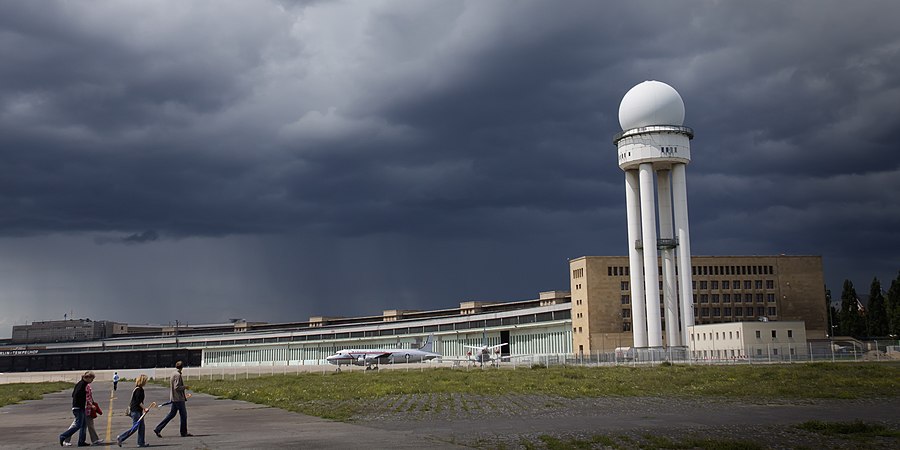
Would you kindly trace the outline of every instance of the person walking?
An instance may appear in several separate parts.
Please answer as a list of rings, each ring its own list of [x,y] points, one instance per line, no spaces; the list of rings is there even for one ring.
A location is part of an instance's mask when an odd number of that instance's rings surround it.
[[[183,361],[177,361],[175,365],[176,371],[172,376],[170,380],[170,395],[171,407],[170,411],[164,419],[155,427],[154,432],[157,437],[161,438],[161,432],[172,418],[178,413],[180,418],[180,433],[182,437],[188,437],[193,435],[188,433],[187,426],[186,398],[185,394],[186,386],[184,385],[181,373],[183,368]]]
[[[64,446],[66,442],[75,432],[79,432],[78,446],[90,446],[86,441],[85,418],[85,410],[87,390],[87,386],[94,377],[94,373],[90,371],[86,371],[82,376],[80,381],[74,386],[72,394],[72,412],[75,420],[69,428],[59,436],[59,445]]]
[[[118,374],[117,371],[115,371],[113,377],[113,387],[114,393],[117,389],[117,385],[120,379]]]
[[[121,447],[123,442],[136,431],[138,432],[137,443],[139,447],[149,447],[145,440],[145,425],[142,419],[143,414],[149,411],[149,408],[145,408],[143,404],[145,398],[144,387],[148,380],[146,375],[142,374],[137,377],[129,406],[129,415],[133,421],[132,426],[127,430],[117,436],[116,441],[117,445]]]
[[[95,376],[92,372],[91,375],[87,382],[86,389],[85,416],[85,427],[89,435],[93,445],[98,445],[102,443],[98,435],[94,425],[94,418],[96,418],[98,414],[102,414],[99,409],[99,405],[94,401],[93,396],[91,383],[95,380]]]
[[[94,425],[94,420],[98,415],[102,413],[97,403],[93,399],[91,383],[94,381],[95,377],[94,373],[88,372],[91,374],[86,380],[87,383],[85,387],[85,398],[84,427],[87,431],[90,437],[92,445],[98,445],[104,443],[99,437]],[[65,440],[64,446],[72,445],[70,442],[71,436]],[[70,427],[70,428],[74,426],[77,419],[75,419]]]

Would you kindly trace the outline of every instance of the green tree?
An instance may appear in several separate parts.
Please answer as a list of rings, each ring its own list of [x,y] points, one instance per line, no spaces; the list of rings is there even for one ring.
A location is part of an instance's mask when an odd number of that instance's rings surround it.
[[[900,271],[898,271],[898,276],[891,283],[891,285],[887,293],[886,304],[886,310],[888,317],[889,334],[895,336],[900,336]]]
[[[869,299],[866,314],[867,336],[877,337],[886,336],[888,333],[888,317],[886,309],[885,301],[880,282],[876,276],[871,283]]]
[[[841,298],[841,310],[839,314],[840,320],[840,334],[846,336],[860,337],[865,334],[865,323],[860,310],[858,296],[851,280],[844,280]]]

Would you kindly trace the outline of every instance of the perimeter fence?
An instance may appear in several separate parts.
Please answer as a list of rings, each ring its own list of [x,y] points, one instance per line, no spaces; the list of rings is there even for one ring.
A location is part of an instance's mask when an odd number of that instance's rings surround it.
[[[545,354],[504,356],[501,361],[486,363],[435,360],[421,363],[387,363],[378,365],[379,370],[417,371],[438,368],[448,368],[456,370],[505,369],[513,370],[536,367],[579,366],[589,367],[648,366],[663,364],[723,365],[752,365],[827,362],[879,362],[900,361],[900,341],[847,342],[843,341],[818,341],[795,347],[789,345],[786,352],[783,346],[750,346],[731,355],[731,349],[718,350],[705,356],[695,357],[697,353],[686,348],[652,349],[639,349],[623,348],[613,352],[599,352],[588,354]],[[185,367],[182,374],[188,384],[190,380],[233,380],[275,375],[287,375],[303,373],[318,373],[325,375],[337,372],[336,366],[328,364],[298,364],[276,363],[221,367]],[[0,374],[0,384],[58,381],[72,382],[78,379],[84,371],[62,371],[58,372],[20,372]],[[143,373],[152,379],[165,379],[171,376],[173,369],[169,367],[159,368],[131,369],[117,371],[124,384]],[[110,382],[115,370],[96,370],[96,381]],[[361,366],[341,366],[342,371],[359,371],[376,373]]]

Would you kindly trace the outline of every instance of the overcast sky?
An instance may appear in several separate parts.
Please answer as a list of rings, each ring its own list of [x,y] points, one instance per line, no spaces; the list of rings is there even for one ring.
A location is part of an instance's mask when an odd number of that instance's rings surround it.
[[[696,129],[687,184],[694,255],[822,254],[828,286],[839,295],[841,282],[849,277],[863,294],[875,275],[885,281],[896,277],[900,260],[900,1],[690,2],[502,1],[174,1],[0,1],[0,337],[11,335],[11,324],[63,318],[63,314],[133,323],[216,322],[238,317],[272,322],[305,320],[312,315],[349,316],[380,314],[382,310],[450,308],[465,300],[506,301],[535,298],[540,290],[568,290],[568,260],[582,255],[627,255],[623,176],[610,138],[619,130],[617,114],[620,98],[636,83],[653,78],[675,86],[686,103],[686,125]]]

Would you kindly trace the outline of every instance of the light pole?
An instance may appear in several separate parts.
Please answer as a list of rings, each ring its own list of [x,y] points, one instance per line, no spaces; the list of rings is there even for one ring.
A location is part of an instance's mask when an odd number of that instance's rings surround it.
[[[869,319],[867,312],[865,308],[862,304],[858,297],[856,297],[855,300],[857,304],[858,314],[862,314],[865,318],[866,336],[867,339],[871,335]]]
[[[834,330],[835,326],[833,323],[833,318],[831,302],[829,301],[827,306],[828,310],[829,326],[828,334],[832,341],[833,341]]]

